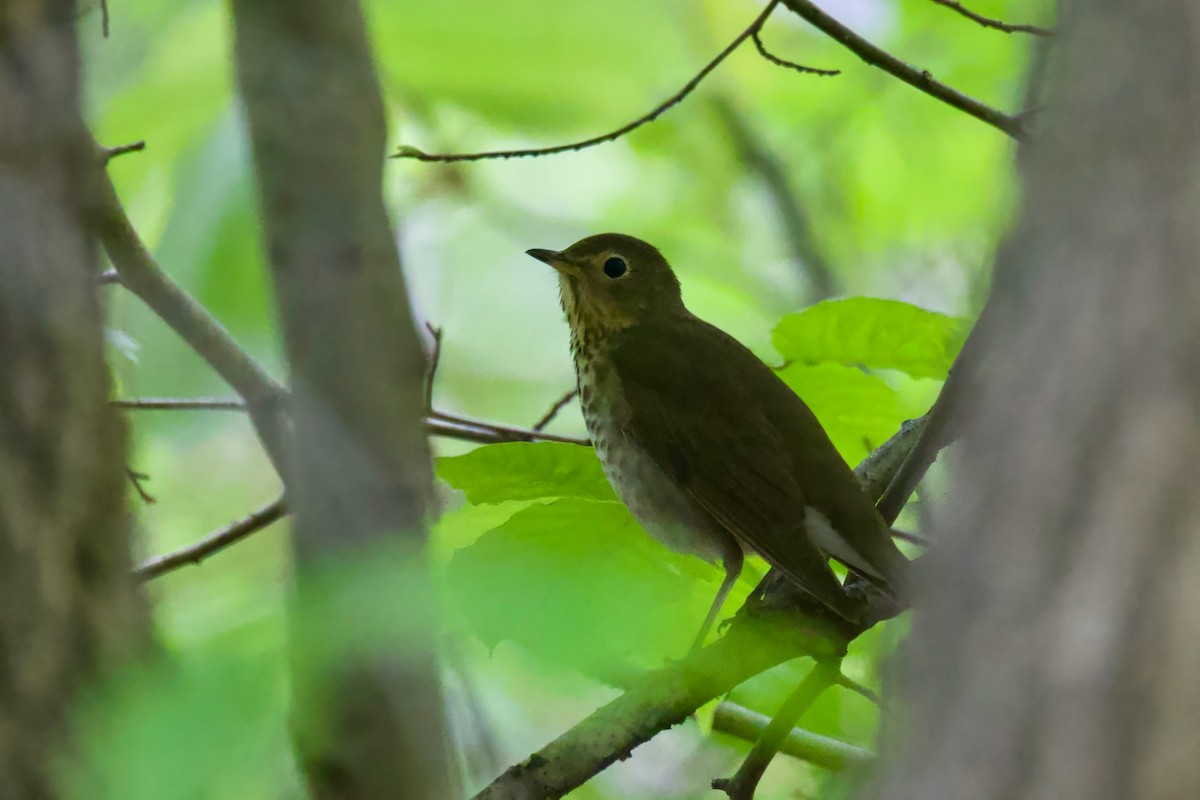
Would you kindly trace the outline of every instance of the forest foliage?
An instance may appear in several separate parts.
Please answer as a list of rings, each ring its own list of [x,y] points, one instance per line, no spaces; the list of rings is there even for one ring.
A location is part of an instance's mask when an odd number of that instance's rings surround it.
[[[448,165],[390,161],[385,190],[418,317],[441,328],[443,341],[432,401],[440,409],[528,426],[572,385],[566,333],[551,274],[522,254],[528,247],[559,247],[602,229],[633,233],[658,245],[677,268],[690,309],[743,340],[807,401],[851,465],[929,407],[979,308],[988,256],[1009,220],[1013,143],[1000,133],[875,71],[780,8],[762,33],[773,52],[805,64],[843,70],[838,77],[808,76],[777,68],[744,45],[683,104],[626,138],[587,151],[544,158]],[[720,579],[719,570],[663,548],[644,534],[615,497],[589,448],[561,442],[472,445],[439,440],[436,467],[444,511],[431,541],[446,625],[442,634],[452,724],[463,746],[467,788],[472,791],[565,729],[641,671],[683,654]],[[748,23],[760,6],[743,0],[578,2],[375,0],[365,3],[394,144],[451,152],[566,142],[615,128],[669,96]],[[164,658],[93,687],[79,714],[80,746],[62,766],[78,798],[243,798],[301,796],[289,749],[284,617],[288,566],[281,525],[206,560],[148,583]],[[278,375],[280,364],[244,125],[234,86],[229,9],[212,0],[171,3],[111,2],[111,37],[101,38],[97,10],[80,19],[89,123],[105,145],[145,139],[147,150],[115,160],[110,169],[123,203],[161,265]],[[226,412],[141,412],[132,418],[134,461],[156,503],[137,502],[142,556],[178,548],[275,497],[280,485],[242,417]],[[927,0],[829,0],[826,10],[939,79],[1003,109],[1019,106],[1029,41],[978,27]],[[229,390],[135,298],[108,288],[110,358],[120,397],[227,395]],[[710,733],[713,705],[572,796],[692,796],[697,766],[716,776],[736,766],[749,743]],[[860,695],[840,689],[823,696],[804,718],[803,728],[867,748],[876,741],[878,710]],[[857,639],[844,668],[851,677],[879,690],[881,665],[906,632],[904,617]],[[730,700],[770,716],[806,667],[791,662],[736,689]],[[768,775],[761,797],[784,796],[796,787],[844,788],[846,777],[790,760]],[[803,223],[781,216],[779,199],[747,149],[745,132],[782,172]],[[1005,19],[1038,21],[1046,4],[1032,0],[977,0],[977,10]],[[549,427],[560,434],[584,435],[580,414],[570,406]],[[728,613],[766,571],[760,561],[745,570]],[[833,297],[823,296],[813,275],[819,263],[834,277]],[[404,601],[390,585],[362,595],[378,604]],[[901,519],[901,527],[919,527],[919,502]],[[363,583],[394,581],[363,568]]]

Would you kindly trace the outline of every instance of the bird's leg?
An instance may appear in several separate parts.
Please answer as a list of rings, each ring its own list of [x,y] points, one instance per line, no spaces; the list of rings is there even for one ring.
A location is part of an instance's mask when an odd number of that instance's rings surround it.
[[[739,545],[730,550],[723,560],[725,576],[705,618],[704,622],[693,643],[691,649],[692,653],[702,647],[718,616],[730,592],[740,575],[745,558]]]

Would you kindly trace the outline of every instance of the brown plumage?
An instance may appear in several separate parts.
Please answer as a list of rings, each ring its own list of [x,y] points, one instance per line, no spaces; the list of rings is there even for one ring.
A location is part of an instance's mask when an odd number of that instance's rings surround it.
[[[620,233],[591,236],[562,251],[532,250],[528,253],[558,269],[563,306],[571,328],[573,353],[585,419],[608,478],[636,518],[650,533],[672,548],[724,563],[727,575],[697,641],[701,642],[741,569],[744,552],[756,552],[837,615],[859,623],[865,610],[861,599],[847,595],[827,563],[832,556],[894,596],[903,596],[907,561],[893,543],[888,528],[809,408],[777,375],[735,339],[686,311],[677,279],[657,248]]]

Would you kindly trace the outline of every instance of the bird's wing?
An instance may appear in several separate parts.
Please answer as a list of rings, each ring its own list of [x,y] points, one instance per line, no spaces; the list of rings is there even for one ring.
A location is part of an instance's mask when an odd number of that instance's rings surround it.
[[[775,419],[782,414],[776,383],[807,412],[792,392],[760,360],[730,337],[692,317],[683,325],[640,325],[637,330],[616,335],[610,354],[626,403],[614,412],[618,428],[635,440],[654,462],[687,491],[719,524],[836,612],[846,616],[847,600],[816,542],[806,533],[806,496],[797,477],[792,432],[782,431]],[[814,435],[828,441],[816,418]]]

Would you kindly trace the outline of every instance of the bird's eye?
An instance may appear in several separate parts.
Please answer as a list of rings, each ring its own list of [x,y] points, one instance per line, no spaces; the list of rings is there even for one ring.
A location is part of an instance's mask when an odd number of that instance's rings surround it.
[[[604,273],[610,278],[615,279],[619,278],[625,274],[627,270],[627,265],[623,258],[616,256],[612,256],[605,260],[603,267]]]

